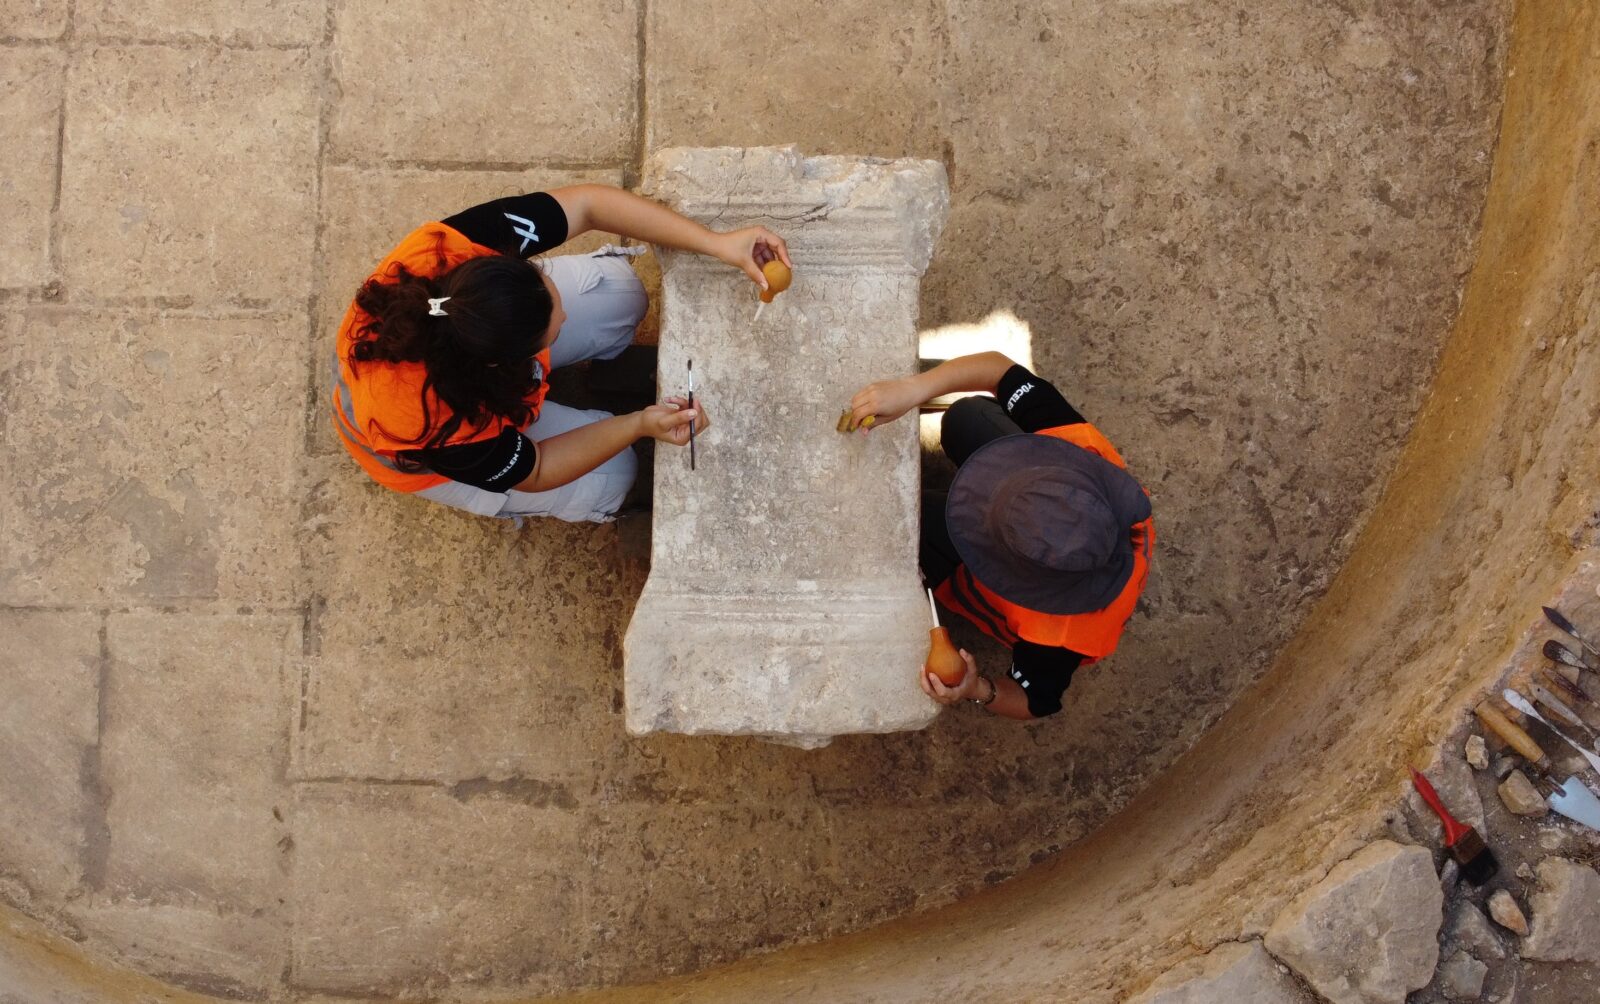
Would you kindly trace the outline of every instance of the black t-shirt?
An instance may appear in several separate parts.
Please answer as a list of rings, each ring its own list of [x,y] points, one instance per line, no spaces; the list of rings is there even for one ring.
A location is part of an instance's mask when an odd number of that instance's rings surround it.
[[[497,199],[470,208],[441,220],[470,240],[505,254],[526,257],[555,248],[568,238],[568,220],[557,199],[542,191]],[[516,429],[507,426],[493,439],[436,448],[401,451],[402,456],[450,479],[493,492],[507,492],[528,477],[534,469],[537,457],[536,445]]]
[[[1012,649],[1013,664],[1008,674],[1025,692],[1030,713],[1038,718],[1061,710],[1061,699],[1085,656],[1066,648],[1042,645],[1020,640]],[[1033,433],[1070,424],[1084,423],[1086,419],[1069,403],[1057,388],[1020,365],[1015,365],[1004,374],[996,390],[996,400],[1012,420],[1026,432]]]

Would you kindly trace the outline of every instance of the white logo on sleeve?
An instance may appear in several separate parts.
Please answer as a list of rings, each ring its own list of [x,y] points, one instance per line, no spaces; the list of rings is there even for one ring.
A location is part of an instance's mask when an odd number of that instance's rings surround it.
[[[509,213],[502,214],[514,224],[520,224],[520,227],[513,225],[513,233],[523,238],[519,253],[525,252],[530,241],[537,242],[539,238],[536,232],[535,224],[531,220]]]
[[[1014,409],[1021,397],[1034,388],[1034,384],[1030,382],[1025,382],[1011,395],[1006,404],[1006,409],[1008,412]]]
[[[1023,689],[1028,689],[1030,685],[1030,681],[1023,677],[1021,672],[1014,664],[1009,673],[1013,679],[1017,680]]]

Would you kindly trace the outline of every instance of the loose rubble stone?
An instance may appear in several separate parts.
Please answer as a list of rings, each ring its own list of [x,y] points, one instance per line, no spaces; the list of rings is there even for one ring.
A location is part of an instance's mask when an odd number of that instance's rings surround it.
[[[1497,934],[1481,910],[1470,902],[1464,900],[1459,903],[1448,921],[1446,935],[1449,942],[1479,958],[1501,959],[1505,957],[1505,951]]]
[[[1531,817],[1538,817],[1548,814],[1549,807],[1532,783],[1522,771],[1514,769],[1497,788],[1502,801],[1511,812],[1517,815]]]
[[[1442,754],[1436,763],[1423,773],[1435,789],[1445,807],[1454,818],[1473,827],[1481,833],[1486,829],[1484,810],[1472,772],[1462,760]],[[1444,828],[1437,815],[1426,804],[1410,782],[1405,781],[1407,809],[1411,817],[1418,821],[1417,832],[1421,842],[1432,845],[1441,842]]]
[[[1533,922],[1532,932],[1523,943],[1520,954],[1525,958],[1553,962],[1573,961],[1590,962],[1600,961],[1600,875],[1591,868],[1565,859],[1554,858],[1541,861],[1537,870],[1539,887],[1530,900]]]
[[[1280,1004],[1309,1004],[1309,998],[1279,967],[1258,940],[1247,943],[1227,943],[1198,958],[1187,960],[1161,976],[1147,989],[1127,1004]]]
[[[1401,1004],[1407,993],[1429,984],[1439,957],[1437,935],[1442,922],[1443,897],[1429,850],[1379,839],[1333,869],[1325,879],[1291,902],[1264,936],[1266,947],[1300,974],[1318,992],[1336,1004]]]
[[[1486,743],[1482,736],[1474,734],[1466,740],[1464,752],[1466,761],[1475,769],[1480,770],[1486,769],[1489,765],[1489,760]]]
[[[726,228],[781,221],[796,268],[793,284],[754,321],[758,300],[749,280],[708,257],[675,252],[664,253],[660,373],[683,374],[688,360],[736,359],[763,378],[751,382],[714,363],[694,374],[719,402],[719,421],[699,443],[699,468],[692,476],[685,456],[662,457],[656,468],[651,572],[629,627],[624,648],[627,729],[632,733],[753,734],[813,747],[843,733],[900,731],[926,726],[938,711],[916,686],[931,620],[916,568],[919,476],[916,423],[902,422],[864,436],[835,432],[840,407],[863,380],[908,375],[917,369],[918,287],[948,210],[945,170],[936,161],[802,156],[794,147],[663,150],[646,165],[644,190],[692,219]],[[790,388],[774,399],[772,386]]]
[[[1529,931],[1527,919],[1511,893],[1505,890],[1497,890],[1488,901],[1490,915],[1494,921],[1517,935],[1525,937]]]
[[[1465,953],[1457,952],[1444,962],[1440,967],[1438,981],[1439,989],[1448,997],[1454,1000],[1477,1000],[1481,995],[1488,969],[1487,965]]]
[[[1523,862],[1518,864],[1515,870],[1517,877],[1525,881],[1531,881],[1534,876],[1534,871],[1531,865],[1527,862]]]

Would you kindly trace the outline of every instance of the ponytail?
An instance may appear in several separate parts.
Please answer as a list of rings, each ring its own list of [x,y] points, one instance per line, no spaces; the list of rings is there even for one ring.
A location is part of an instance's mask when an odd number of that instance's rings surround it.
[[[533,356],[542,348],[554,304],[536,264],[500,254],[469,259],[432,279],[396,265],[391,279],[370,278],[359,290],[354,303],[368,318],[357,330],[349,355],[352,369],[366,363],[421,363],[427,372],[422,392],[424,423],[416,442],[421,449],[446,445],[463,426],[476,430],[497,416],[523,427],[533,416],[526,401],[543,379],[534,369]],[[436,426],[429,399],[435,395],[449,410],[449,417]],[[448,298],[440,314],[430,314],[430,299]]]

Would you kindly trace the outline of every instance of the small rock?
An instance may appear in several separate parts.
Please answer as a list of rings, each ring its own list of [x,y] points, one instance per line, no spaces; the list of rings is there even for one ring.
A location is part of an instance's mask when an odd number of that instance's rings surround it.
[[[1465,953],[1457,952],[1439,967],[1438,987],[1450,999],[1470,1001],[1479,999],[1488,970],[1487,965]]]
[[[1534,817],[1542,816],[1548,813],[1549,808],[1544,799],[1524,773],[1519,770],[1513,770],[1497,788],[1502,801],[1511,812],[1519,816]]]
[[[1204,956],[1187,960],[1161,976],[1139,996],[1132,999],[1128,1004],[1204,1004],[1217,1000],[1239,1004],[1309,1004],[1308,998],[1263,948],[1258,940],[1245,944],[1234,942],[1220,945]]]
[[[1529,959],[1554,962],[1572,961],[1591,962],[1600,961],[1600,876],[1592,868],[1560,858],[1551,858],[1540,862],[1537,871],[1539,887],[1529,901],[1535,919],[1533,930],[1522,945],[1521,955]]]
[[[1497,923],[1519,936],[1525,937],[1529,932],[1527,919],[1510,892],[1502,889],[1494,892],[1490,897],[1488,903],[1490,917]]]
[[[1482,736],[1474,734],[1467,738],[1464,750],[1465,759],[1474,769],[1483,770],[1489,766],[1489,760],[1486,743]]]
[[[1531,865],[1525,861],[1517,865],[1515,872],[1516,876],[1524,881],[1529,881],[1533,879],[1535,874]]]
[[[1454,890],[1460,878],[1460,867],[1452,857],[1446,857],[1440,872],[1439,880],[1442,893],[1447,899]]]
[[[1501,959],[1505,957],[1505,951],[1496,932],[1480,909],[1468,901],[1462,901],[1457,905],[1447,924],[1447,939],[1454,947],[1466,951],[1479,958]]]
[[[1460,759],[1442,755],[1424,774],[1436,791],[1445,807],[1453,817],[1483,833],[1485,829],[1485,819],[1483,807],[1472,771]],[[1437,844],[1442,840],[1443,828],[1438,816],[1428,807],[1414,787],[1407,780],[1406,808],[1411,819],[1415,821],[1412,828],[1421,834],[1421,844]]]
[[[1429,984],[1439,957],[1437,936],[1441,925],[1443,899],[1429,850],[1379,839],[1332,869],[1327,877],[1292,901],[1266,931],[1265,947],[1295,970],[1313,989],[1336,1004],[1401,1004],[1409,992]]]

